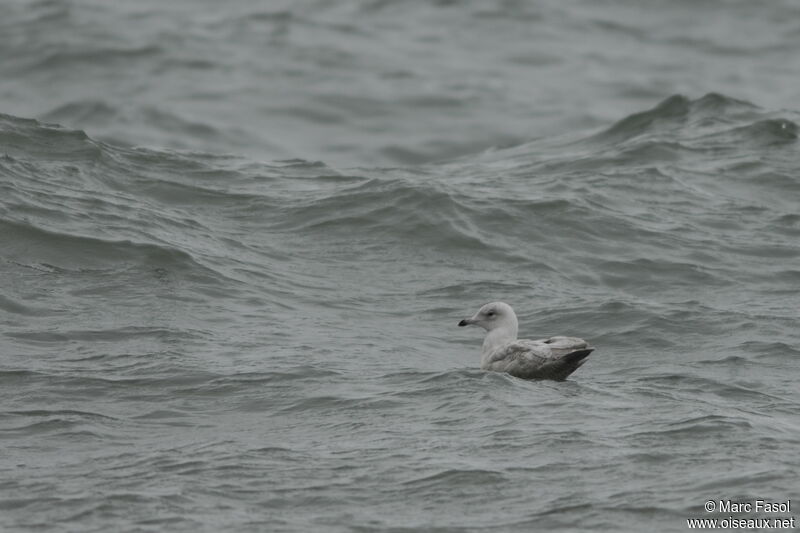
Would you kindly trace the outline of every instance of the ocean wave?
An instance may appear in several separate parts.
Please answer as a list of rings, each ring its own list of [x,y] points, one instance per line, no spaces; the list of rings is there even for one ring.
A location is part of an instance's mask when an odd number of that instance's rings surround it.
[[[751,103],[715,93],[710,93],[693,101],[683,95],[673,95],[649,110],[633,114],[620,120],[608,128],[590,138],[590,140],[616,144],[646,135],[677,135],[693,127],[725,126],[731,123],[751,120],[761,114],[759,108]]]
[[[152,268],[185,268],[191,263],[195,268],[202,269],[201,265],[194,261],[189,253],[167,246],[148,243],[137,243],[129,241],[110,241],[99,238],[59,232],[42,229],[31,224],[0,219],[0,231],[6,236],[3,240],[3,256],[8,260],[22,264],[30,262],[64,270],[103,270],[133,263],[143,263]]]
[[[95,161],[100,157],[102,150],[98,144],[90,139],[84,131],[64,128],[58,125],[42,123],[36,120],[16,117],[0,113],[0,144],[7,163],[17,158],[42,162],[55,161],[71,162],[86,161]]]
[[[214,156],[125,149],[92,141],[82,132],[53,127],[4,115],[0,135],[11,149],[6,154],[40,165],[41,159],[70,161],[74,168],[55,169],[129,195],[125,200],[132,205],[153,201],[170,208],[163,223],[179,227],[187,216],[174,210],[215,203],[235,218],[247,217],[267,224],[271,231],[286,234],[358,234],[434,248],[497,251],[512,260],[521,249],[520,241],[557,245],[552,231],[588,242],[596,238],[600,247],[608,234],[594,229],[627,222],[620,230],[632,236],[640,232],[642,244],[664,230],[648,231],[652,223],[611,211],[604,189],[624,187],[628,193],[647,194],[657,182],[660,194],[656,201],[675,193],[689,205],[706,201],[704,191],[664,165],[682,165],[686,157],[707,157],[714,143],[740,143],[746,140],[758,148],[794,141],[797,126],[788,119],[768,118],[754,105],[712,93],[695,101],[675,95],[651,110],[630,116],[604,131],[577,143],[547,147],[543,154],[534,142],[526,155],[518,147],[509,152],[511,163],[489,182],[465,182],[458,174],[459,166],[433,166],[418,172],[371,170],[360,176],[308,165],[254,165]],[[645,180],[622,180],[614,176],[593,175],[593,168],[608,169],[612,163],[618,176],[627,171],[652,174]],[[32,169],[13,169],[7,160],[6,165],[21,181],[32,175]],[[701,121],[717,120],[713,133]],[[563,154],[574,153],[578,147],[577,158],[565,159]],[[523,252],[519,259],[530,261],[535,257]],[[506,152],[498,151],[491,156],[496,160]],[[641,161],[647,161],[649,168],[642,170]],[[98,176],[98,159],[104,176]],[[306,196],[295,194],[305,188]],[[198,219],[187,221],[196,227]]]

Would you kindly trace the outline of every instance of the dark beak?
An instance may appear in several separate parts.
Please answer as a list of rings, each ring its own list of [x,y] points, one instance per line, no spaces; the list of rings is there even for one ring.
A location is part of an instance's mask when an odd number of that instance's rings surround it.
[[[462,319],[458,324],[459,327],[462,327],[470,325],[470,321],[469,323],[468,319]]]

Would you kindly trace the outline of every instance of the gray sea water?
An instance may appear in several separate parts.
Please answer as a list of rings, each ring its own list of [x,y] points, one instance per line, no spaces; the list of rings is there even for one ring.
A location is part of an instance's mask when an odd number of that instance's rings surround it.
[[[727,518],[731,513],[704,510],[705,502],[793,501],[791,512],[732,514],[787,518],[800,514],[800,335],[798,328],[800,293],[800,4],[790,0],[614,1],[199,1],[8,0],[0,18],[0,531],[282,532],[686,531],[688,518]],[[530,381],[478,370],[481,334],[455,325],[491,299],[513,304],[526,338],[560,334],[586,337],[597,350],[566,382]]]

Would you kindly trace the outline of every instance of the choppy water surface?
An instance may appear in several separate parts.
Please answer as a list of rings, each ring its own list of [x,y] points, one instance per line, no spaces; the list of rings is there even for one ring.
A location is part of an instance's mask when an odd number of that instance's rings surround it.
[[[0,301],[0,527],[10,531],[683,531],[709,499],[798,501],[800,216],[800,174],[796,6],[788,2],[673,2],[647,9],[625,2],[307,2],[270,5],[241,1],[223,10],[211,2],[139,3],[129,6],[87,1],[11,3],[0,26]],[[477,370],[481,335],[455,324],[493,298],[514,304],[525,336],[580,335],[598,349],[567,382],[530,382]]]

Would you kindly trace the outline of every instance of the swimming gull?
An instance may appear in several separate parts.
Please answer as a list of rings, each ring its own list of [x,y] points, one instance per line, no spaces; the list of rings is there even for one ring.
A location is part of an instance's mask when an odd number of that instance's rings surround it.
[[[474,316],[460,321],[459,326],[475,325],[484,328],[487,332],[482,348],[481,369],[490,371],[505,372],[522,379],[544,379],[563,380],[583,364],[594,348],[589,346],[585,340],[579,338],[559,336],[536,340],[517,339],[518,321],[515,313],[511,306],[502,302],[493,302],[482,306]]]

